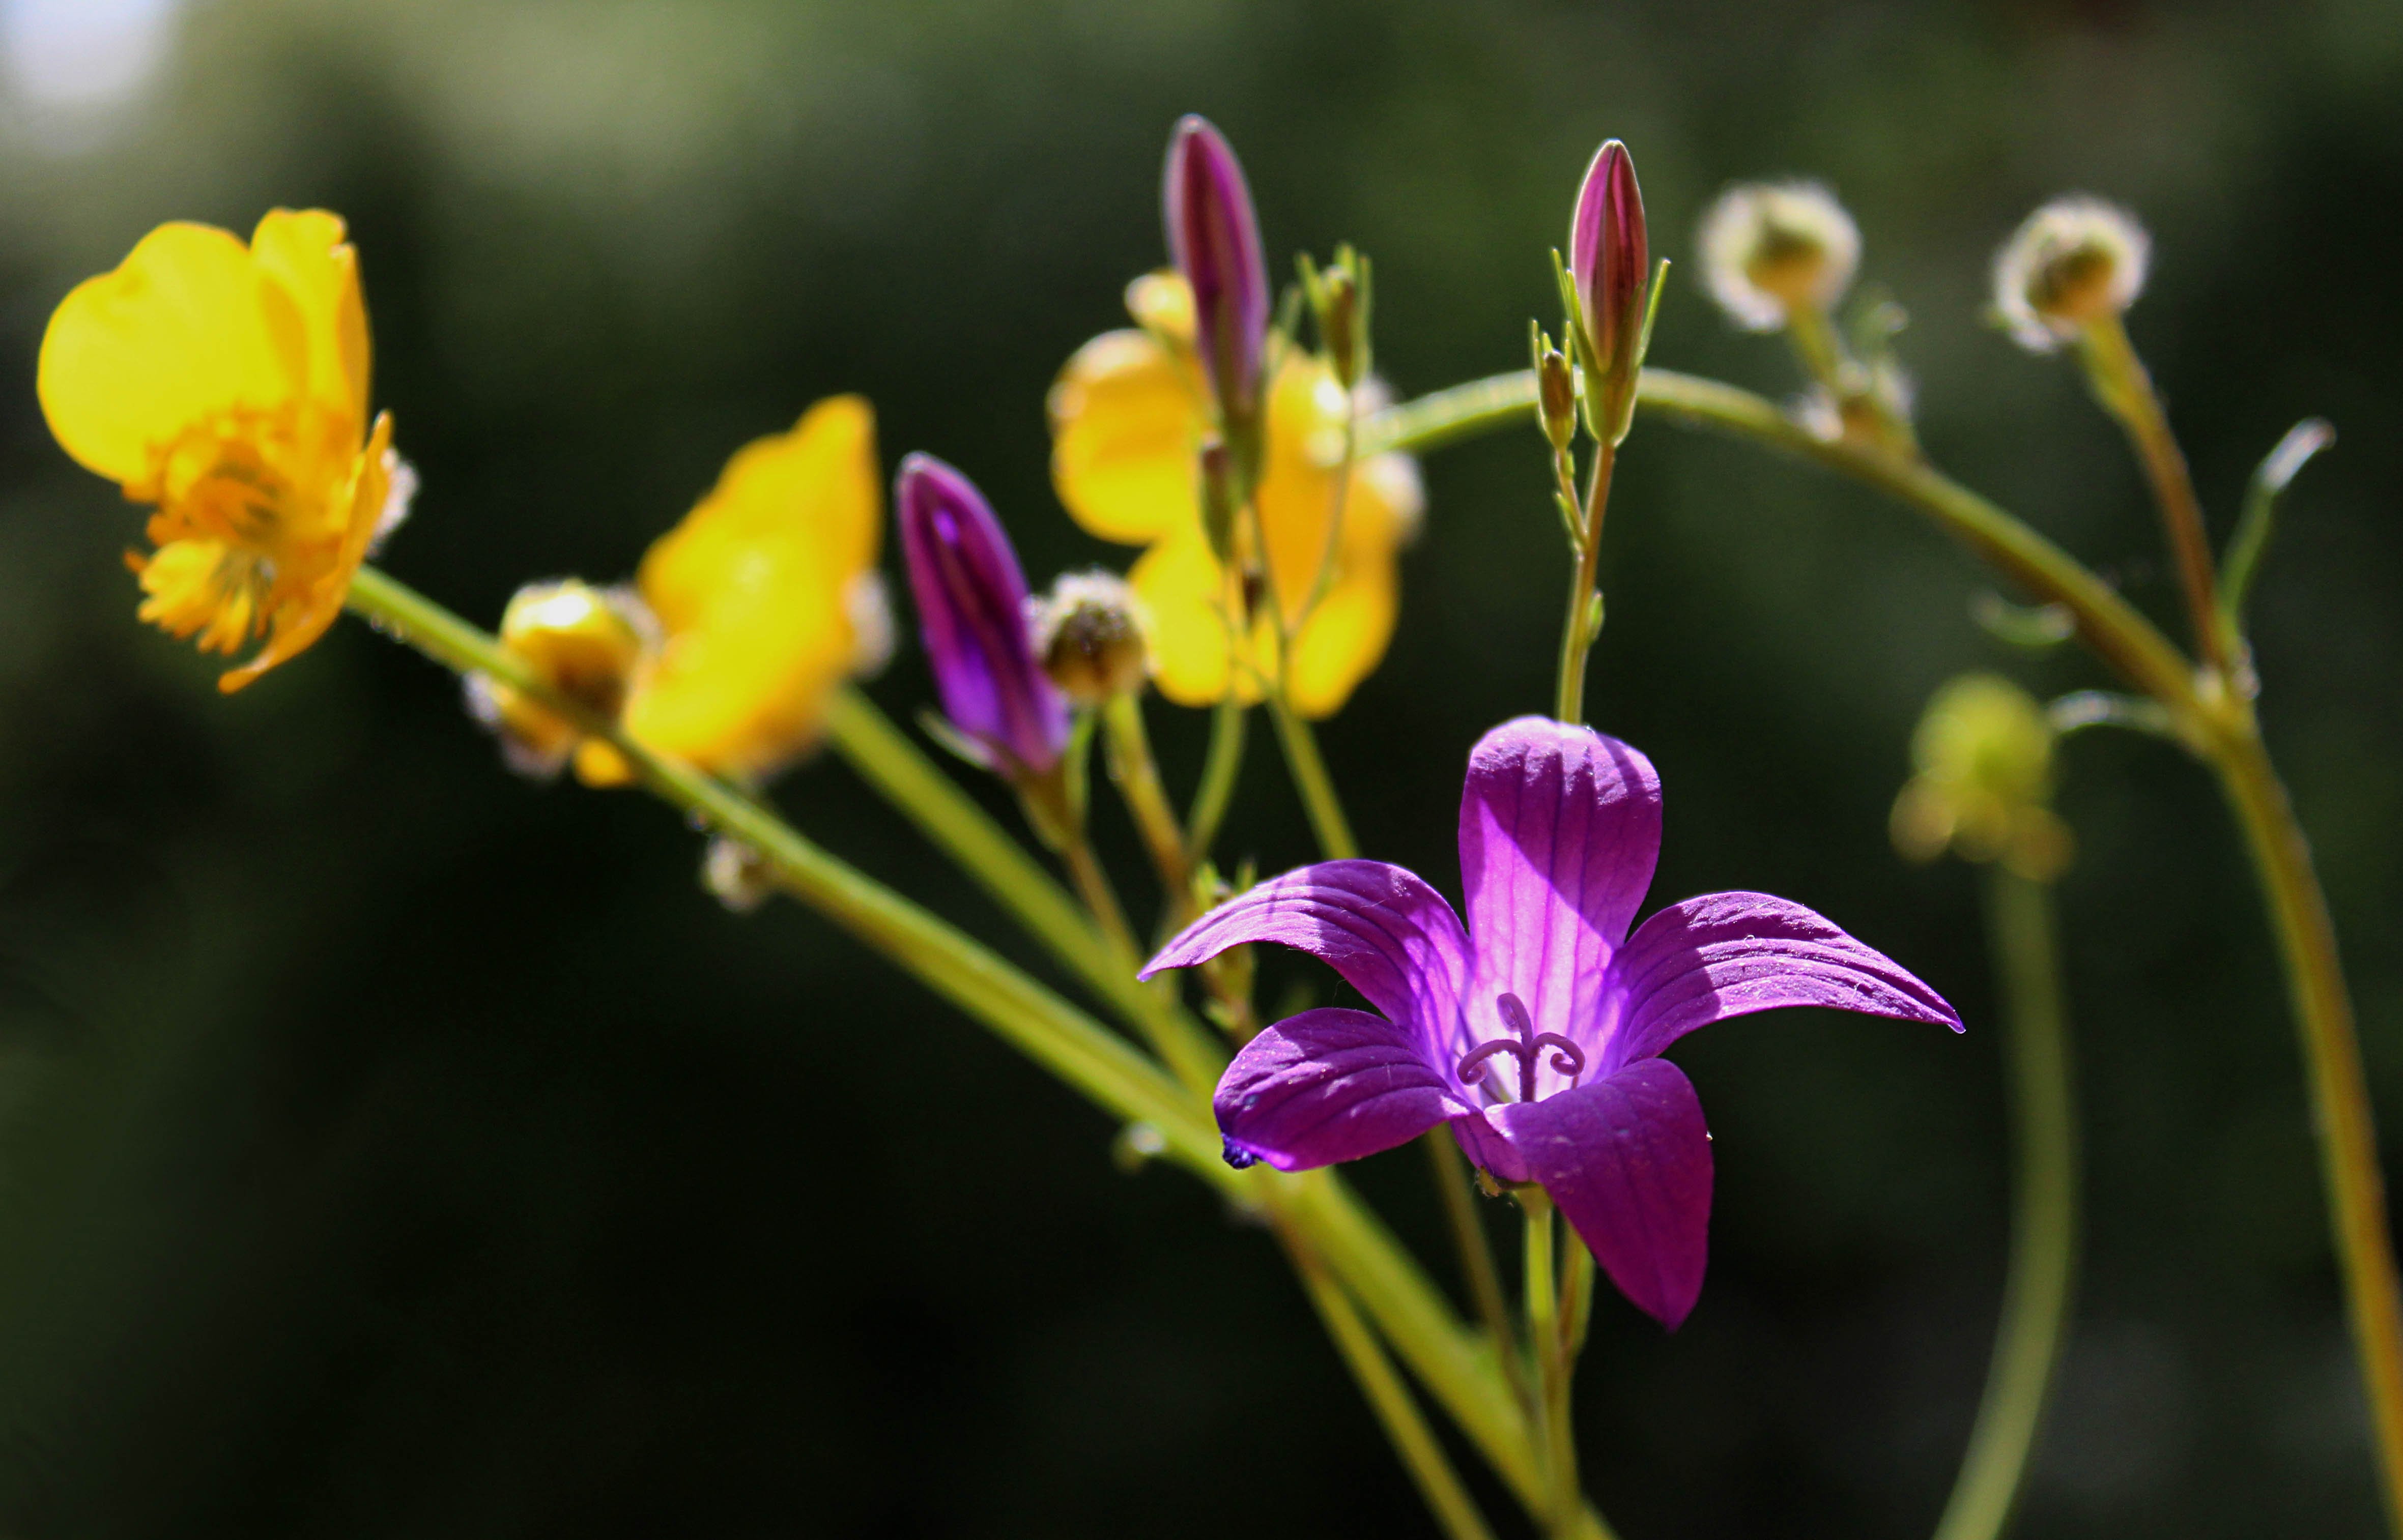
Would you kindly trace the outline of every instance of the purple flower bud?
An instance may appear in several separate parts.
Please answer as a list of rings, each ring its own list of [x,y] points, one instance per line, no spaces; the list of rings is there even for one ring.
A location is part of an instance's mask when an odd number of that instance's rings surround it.
[[[1163,199],[1168,242],[1173,260],[1190,286],[1195,310],[1197,352],[1230,438],[1245,437],[1259,413],[1262,360],[1271,305],[1266,266],[1251,199],[1240,164],[1223,136],[1203,118],[1188,114],[1175,127],[1164,172]]]
[[[1570,269],[1584,318],[1593,368],[1614,374],[1631,367],[1636,337],[1641,328],[1644,293],[1649,268],[1648,239],[1641,195],[1631,156],[1622,143],[1615,139],[1604,143],[1589,166],[1577,201],[1570,239]]]
[[[926,652],[945,714],[960,732],[990,755],[996,770],[1012,780],[1047,774],[1059,764],[1070,734],[1067,703],[1035,657],[1029,617],[1028,590],[1018,559],[993,512],[971,482],[956,469],[931,456],[913,452],[902,462],[894,494],[902,547]]]

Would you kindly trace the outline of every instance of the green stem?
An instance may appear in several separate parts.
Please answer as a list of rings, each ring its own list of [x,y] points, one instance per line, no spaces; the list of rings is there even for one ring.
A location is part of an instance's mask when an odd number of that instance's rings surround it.
[[[657,755],[558,697],[491,637],[372,568],[363,568],[353,580],[348,607],[456,673],[487,674],[543,701],[619,751],[648,787],[707,828],[756,849],[787,889],[1119,1117],[1152,1123],[1186,1164],[1231,1192],[1243,1186],[1216,1175],[1218,1139],[1194,1114],[1189,1095],[1124,1041],[970,938],[815,846],[742,793],[677,761]]]
[[[1555,1258],[1553,1205],[1540,1187],[1521,1188],[1517,1196],[1524,1213],[1523,1286],[1528,1334],[1535,1348],[1540,1388],[1540,1440],[1547,1480],[1545,1500],[1538,1509],[1554,1535],[1572,1534],[1583,1508],[1577,1479],[1577,1457],[1570,1417],[1570,1380],[1556,1292],[1558,1264]]]
[[[1151,858],[1163,891],[1165,924],[1170,929],[1179,928],[1192,918],[1194,902],[1185,836],[1164,789],[1148,740],[1139,694],[1125,691],[1114,696],[1101,708],[1107,766]]]
[[[2248,702],[2199,678],[2193,664],[2132,605],[2071,557],[2014,517],[1915,458],[1853,442],[1820,440],[1758,395],[1715,381],[1647,368],[1642,377],[1638,405],[1679,420],[1730,431],[1844,473],[1910,506],[2038,599],[2064,606],[2088,649],[2167,709],[2179,740],[2214,765],[2243,830],[2272,919],[2306,1059],[2330,1213],[2373,1424],[2375,1456],[2392,1532],[2403,1536],[2403,1311],[2355,1025],[2337,955],[2334,933],[2304,838],[2263,745]],[[1529,370],[1449,389],[1381,412],[1363,425],[1362,453],[1429,446],[1517,420],[1533,409],[1536,382]]]
[[[1985,1390],[1958,1478],[1936,1533],[1936,1540],[1998,1540],[2010,1519],[2039,1431],[2070,1313],[2078,1245],[2077,1138],[2055,911],[2049,886],[2011,873],[1998,864],[1990,868],[1987,892],[1993,951],[2007,1020],[2017,1172],[2010,1261],[1997,1338]]]
[[[2218,739],[2212,758],[2253,857],[2286,965],[2287,982],[2308,1068],[2333,1237],[2344,1281],[2391,1530],[2403,1534],[2403,1289],[2399,1291],[2369,1094],[2333,927],[2308,844],[2246,706],[2238,728]]]
[[[1522,1395],[1531,1394],[1490,1240],[1478,1210],[1467,1166],[1448,1126],[1438,1126],[1420,1138],[1463,1268],[1464,1277],[1477,1312],[1507,1373]]]
[[[1247,708],[1230,694],[1216,704],[1202,780],[1186,823],[1188,833],[1188,867],[1197,867],[1206,860],[1231,799],[1243,759],[1246,735]]]
[[[1409,1391],[1354,1304],[1328,1272],[1299,1242],[1288,1242],[1289,1254],[1325,1327],[1421,1494],[1451,1540],[1494,1540],[1491,1531]]]
[[[1330,860],[1357,858],[1359,851],[1310,726],[1279,696],[1271,694],[1267,703],[1298,794],[1301,799],[1323,856]]]
[[[1598,445],[1584,506],[1581,534],[1575,552],[1575,562],[1559,665],[1555,717],[1563,723],[1577,724],[1584,720],[1585,674],[1594,640],[1594,604],[1602,529],[1615,467],[1617,447],[1605,439]]]
[[[2112,311],[2086,326],[2080,338],[2080,354],[2098,400],[2124,427],[2145,470],[2173,552],[2200,656],[2213,672],[2225,673],[2229,662],[2224,627],[2220,624],[2213,557],[2190,472],[2148,372],[2132,346],[2118,311]]]
[[[1125,959],[1130,947],[1114,946],[1049,872],[860,692],[846,686],[830,696],[825,720],[830,744],[855,772],[958,864],[976,882],[1094,993],[1137,1028],[1188,1088],[1213,1086],[1224,1061],[1208,1031],[1174,1004],[1138,983]]]
[[[1590,1327],[1595,1280],[1595,1261],[1590,1252],[1572,1229],[1564,1239],[1565,1258],[1563,1267],[1563,1314],[1567,1361],[1572,1375],[1584,1347]]]
[[[1235,1172],[1220,1158],[1220,1142],[1188,1092],[1131,1046],[975,941],[815,846],[741,792],[649,750],[560,695],[490,636],[373,568],[363,568],[353,580],[347,606],[375,626],[459,673],[483,673],[527,694],[625,756],[643,783],[701,825],[757,850],[789,891],[1119,1118],[1158,1128],[1170,1156],[1239,1206],[1258,1206],[1303,1235],[1341,1279],[1404,1361],[1522,1501],[1536,1502],[1541,1479],[1529,1453],[1530,1426],[1509,1391],[1413,1260],[1332,1171],[1286,1175],[1262,1168]]]
[[[2139,611],[2061,548],[1999,507],[1919,460],[1857,442],[1819,438],[1765,397],[1719,382],[1647,368],[1640,378],[1637,407],[1691,424],[1728,430],[1846,474],[1910,505],[2039,600],[2066,606],[2087,645],[2129,680],[2187,716],[2199,701],[2192,665]],[[1532,371],[1519,371],[1454,387],[1381,411],[1362,423],[1362,455],[1394,449],[1422,449],[1521,420],[1534,410],[1535,383]]]

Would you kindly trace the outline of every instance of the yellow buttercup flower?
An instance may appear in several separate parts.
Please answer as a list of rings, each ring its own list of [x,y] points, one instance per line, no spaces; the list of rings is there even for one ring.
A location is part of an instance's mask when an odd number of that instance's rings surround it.
[[[368,420],[369,340],[354,251],[335,214],[275,210],[262,218],[249,244],[215,227],[174,222],[151,231],[117,269],[76,286],[54,312],[40,348],[36,387],[47,421],[61,445],[85,467],[121,484],[129,500],[157,505],[146,529],[153,552],[128,556],[145,594],[138,616],[210,651],[230,655],[263,638],[251,659],[219,679],[229,692],[305,649],[332,624],[378,531],[406,500],[407,471],[392,453],[389,414]]]
[[[1277,636],[1268,604],[1256,604],[1230,667],[1227,578],[1202,531],[1195,469],[1197,450],[1209,424],[1208,399],[1192,350],[1193,319],[1190,294],[1181,278],[1160,272],[1130,285],[1127,306],[1143,328],[1111,331],[1086,343],[1070,360],[1050,393],[1054,480],[1063,502],[1080,525],[1104,539],[1148,547],[1129,575],[1148,616],[1156,681],[1163,695],[1181,704],[1202,706],[1228,696],[1254,701],[1277,670]],[[1424,502],[1412,460],[1384,453],[1354,464],[1334,543],[1331,577],[1296,638],[1289,679],[1293,706],[1305,716],[1330,715],[1381,659],[1392,635],[1397,606],[1397,552],[1414,532]],[[1265,457],[1257,496],[1265,567],[1278,608],[1290,617],[1309,604],[1327,553],[1347,407],[1346,394],[1323,358],[1288,349],[1270,389]]]
[[[621,718],[627,733],[648,748],[721,775],[754,780],[785,765],[816,741],[828,696],[847,675],[881,661],[890,644],[890,626],[875,568],[882,517],[872,410],[864,399],[846,395],[820,401],[789,432],[757,439],[732,456],[713,491],[645,555],[634,585],[657,625],[657,640],[633,666]],[[576,773],[590,785],[621,784],[631,770],[608,744],[588,741],[576,752]]]

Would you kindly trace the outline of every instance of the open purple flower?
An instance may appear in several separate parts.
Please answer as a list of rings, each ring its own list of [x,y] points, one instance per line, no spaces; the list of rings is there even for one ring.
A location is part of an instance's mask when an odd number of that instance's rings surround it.
[[[1470,1158],[1503,1182],[1541,1184],[1620,1290],[1672,1328],[1692,1309],[1704,1270],[1713,1169],[1709,1137],[1691,1083],[1660,1054],[1685,1033],[1717,1020],[1785,1006],[1817,1006],[1962,1028],[1956,1013],[1927,985],[1808,909],[1761,893],[1717,893],[1669,906],[1627,934],[1655,869],[1661,821],[1658,777],[1642,753],[1589,729],[1527,716],[1491,730],[1471,754],[1458,830],[1468,927],[1427,882],[1401,867],[1365,859],[1319,863],[1268,881],[1205,916],[1166,946],[1145,972],[1197,964],[1239,943],[1272,940],[1327,961],[1382,1014],[1335,1007],[1310,1010],[1269,1027],[1234,1057],[1214,1098],[1229,1163],[1303,1170],[1379,1153],[1447,1121]]]
[[[1071,732],[1068,704],[1035,656],[1025,581],[1018,559],[998,520],[975,486],[957,470],[931,455],[913,453],[903,461],[896,481],[895,503],[905,562],[931,668],[946,716],[1008,779],[1046,775],[1059,764]]]

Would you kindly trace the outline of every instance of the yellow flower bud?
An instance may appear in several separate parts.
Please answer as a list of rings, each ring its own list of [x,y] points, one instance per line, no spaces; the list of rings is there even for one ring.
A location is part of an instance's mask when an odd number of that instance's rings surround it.
[[[654,644],[655,626],[636,596],[625,590],[599,590],[577,579],[522,587],[507,605],[499,631],[500,644],[556,692],[599,717],[614,723],[621,713],[633,674]],[[507,763],[520,772],[546,778],[558,774],[582,736],[574,725],[513,687],[477,674],[466,681],[471,711],[499,736]]]

